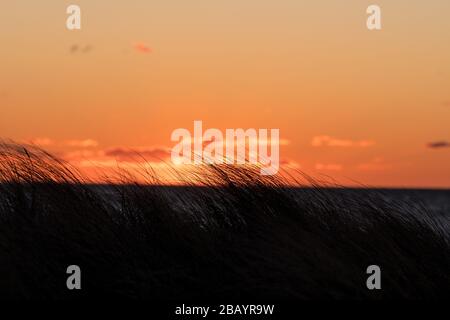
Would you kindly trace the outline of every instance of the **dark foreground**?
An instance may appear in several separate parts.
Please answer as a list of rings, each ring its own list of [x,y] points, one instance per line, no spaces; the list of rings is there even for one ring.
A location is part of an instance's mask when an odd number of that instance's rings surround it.
[[[0,149],[0,299],[29,299],[120,298],[189,301],[201,299],[229,300],[358,299],[411,299],[450,298],[450,191],[430,191],[329,189],[317,187],[295,189],[284,187],[281,181],[270,178],[262,178],[252,171],[232,168],[208,167],[202,179],[204,187],[147,187],[127,180],[123,185],[91,186],[70,168],[40,150],[5,144]],[[68,290],[66,284],[68,265],[78,265],[82,271],[82,290]],[[368,265],[377,265],[381,267],[382,290],[367,290]]]

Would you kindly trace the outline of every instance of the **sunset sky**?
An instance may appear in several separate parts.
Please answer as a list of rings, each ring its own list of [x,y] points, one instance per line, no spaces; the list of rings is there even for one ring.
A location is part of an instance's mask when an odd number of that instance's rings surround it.
[[[416,187],[450,187],[450,0],[398,0],[394,1],[334,0],[220,0],[108,1],[104,0],[42,1],[16,0],[0,4],[0,138],[32,142],[52,151],[79,166],[106,165],[128,158],[127,154],[131,148],[149,156],[163,157],[166,149],[175,145],[170,140],[171,132],[179,127],[193,130],[193,120],[202,120],[205,128],[279,128],[281,140],[280,155],[285,166],[300,169],[317,177],[331,177],[345,185],[365,184],[375,186]],[[369,31],[366,27],[366,7],[377,3],[382,9],[382,31]],[[66,30],[66,7],[71,4],[80,5],[82,12],[82,30]]]

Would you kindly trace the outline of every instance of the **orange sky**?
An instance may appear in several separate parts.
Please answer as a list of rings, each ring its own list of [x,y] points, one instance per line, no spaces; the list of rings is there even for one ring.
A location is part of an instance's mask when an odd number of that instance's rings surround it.
[[[450,2],[446,0],[347,1],[321,0],[244,0],[211,1],[207,0],[135,1],[31,1],[17,0],[1,6],[0,15],[0,137],[35,142],[77,164],[115,164],[131,147],[147,155],[161,156],[161,152],[175,144],[169,138],[175,128],[193,129],[193,120],[202,120],[206,128],[279,128],[281,138],[288,142],[280,147],[282,161],[316,176],[329,176],[346,185],[361,183],[375,186],[450,187]],[[366,29],[366,7],[374,2],[382,7],[383,28],[380,32]],[[65,28],[66,6],[77,3],[82,9],[82,31],[70,31]],[[444,142],[431,149],[428,143]]]

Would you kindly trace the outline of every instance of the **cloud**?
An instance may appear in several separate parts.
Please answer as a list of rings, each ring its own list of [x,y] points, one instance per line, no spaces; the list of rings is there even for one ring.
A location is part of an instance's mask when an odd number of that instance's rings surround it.
[[[366,163],[359,164],[357,167],[357,170],[366,171],[383,171],[392,168],[392,164],[386,163],[386,161],[381,157],[377,157]]]
[[[35,137],[37,138],[32,138],[24,142],[39,146],[49,146],[54,144],[54,142],[52,139],[45,137]]]
[[[94,167],[98,166],[117,167],[118,164],[123,165],[130,168],[134,166],[139,167],[148,164],[153,166],[155,165],[164,164],[165,160],[170,159],[170,153],[169,149],[162,147],[140,147],[131,149],[124,147],[115,147],[101,150],[85,149],[80,149],[67,152],[63,155],[63,158],[75,165],[83,167]]]
[[[450,146],[450,142],[446,141],[434,141],[436,142],[431,142],[427,144],[427,147],[432,149],[449,148]]]
[[[87,148],[91,148],[96,147],[100,144],[96,140],[90,139],[75,139],[63,141],[56,141],[50,138],[46,137],[37,137],[23,140],[24,144],[25,143],[33,144],[38,146],[45,147],[53,146],[54,147],[68,147]]]
[[[76,147],[87,148],[96,147],[100,144],[95,140],[91,139],[85,139],[83,140],[69,140],[64,143],[66,145],[72,147]]]
[[[77,52],[79,49],[79,45],[75,44],[71,46],[69,50],[72,54]]]
[[[102,157],[103,154],[101,152],[88,150],[77,150],[69,152],[68,152],[63,155],[63,158],[67,161],[75,162],[87,159],[94,159]]]
[[[93,50],[93,47],[90,45],[86,45],[82,50],[83,53],[87,53]]]
[[[120,147],[111,148],[104,151],[104,155],[107,157],[112,157],[119,161],[144,162],[150,158],[156,159],[160,159],[160,160],[169,158],[171,152],[166,148],[159,147],[147,148],[139,148],[131,149]]]
[[[332,164],[334,163],[328,164],[316,163],[315,165],[315,169],[318,170],[335,171],[341,171],[343,168],[344,167],[340,164]]]
[[[147,54],[152,53],[153,50],[147,45],[145,43],[139,42],[140,43],[135,43],[134,42],[133,47],[137,52]]]
[[[326,135],[319,135],[312,138],[311,145],[315,147],[320,147],[324,146],[333,147],[369,147],[375,145],[375,141],[367,140],[353,141],[355,140],[341,139],[336,138]]]
[[[233,139],[234,145],[239,147],[243,146],[247,147],[251,145],[260,146],[285,146],[290,145],[290,140],[286,139],[279,139],[277,140],[268,138],[264,139],[259,137],[247,137],[243,140]],[[201,140],[203,147],[209,144],[213,141],[219,142],[220,140],[225,146],[227,142],[227,138],[221,137],[216,137],[213,139],[207,140],[203,139],[203,137],[199,139],[195,139],[191,138],[185,140],[185,144],[191,144],[196,141],[200,142]]]
[[[78,52],[85,53],[89,53],[93,48],[92,46],[88,44],[83,46],[82,45],[74,44],[69,48],[70,53],[73,54],[77,53]]]
[[[301,165],[297,162],[291,159],[284,158],[280,159],[280,166],[286,169],[300,169],[301,167]]]

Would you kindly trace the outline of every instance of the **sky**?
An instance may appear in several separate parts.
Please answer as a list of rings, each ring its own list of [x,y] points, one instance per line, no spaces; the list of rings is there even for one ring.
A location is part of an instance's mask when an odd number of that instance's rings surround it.
[[[206,128],[279,128],[284,143],[280,146],[280,156],[286,169],[300,170],[319,178],[330,179],[344,185],[363,185],[393,187],[450,187],[450,2],[446,0],[398,0],[394,1],[334,0],[220,0],[110,1],[103,0],[43,1],[18,0],[0,5],[0,138],[34,143],[87,170],[92,166],[114,166],[121,160],[131,162],[130,150],[161,159],[174,144],[170,139],[172,131],[179,128],[193,129],[193,120],[201,120]],[[382,31],[369,31],[366,26],[366,8],[372,4],[380,5],[382,12]],[[66,9],[72,3],[81,7],[82,29],[69,31],[66,27]]]

